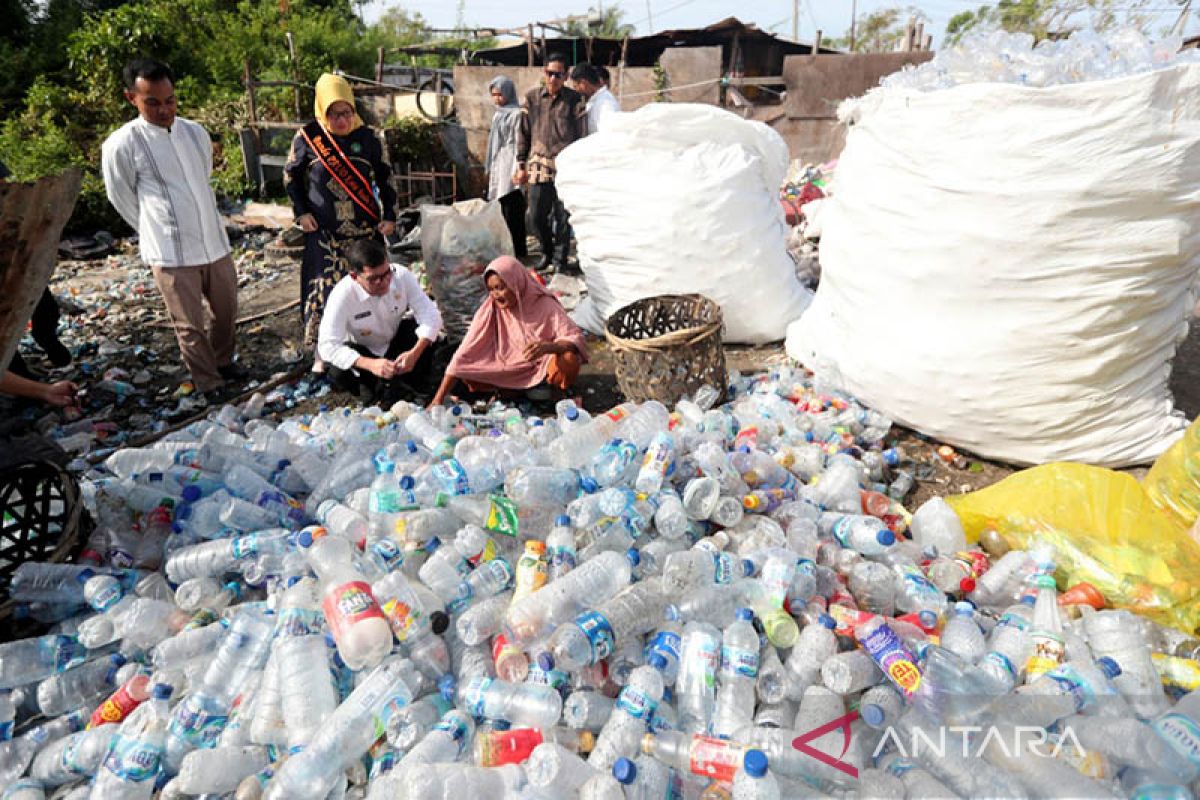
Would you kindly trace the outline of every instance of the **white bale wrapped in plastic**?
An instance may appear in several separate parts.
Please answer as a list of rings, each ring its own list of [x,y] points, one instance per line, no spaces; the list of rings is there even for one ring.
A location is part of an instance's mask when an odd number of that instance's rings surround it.
[[[1174,54],[1151,48],[1139,74],[1063,85],[1050,69],[1039,88],[999,83],[972,83],[961,52],[951,54],[955,73],[931,63],[842,108],[852,124],[823,220],[822,281],[811,309],[789,328],[787,352],[809,366],[833,364],[845,389],[898,422],[986,457],[1027,464],[1061,460],[1116,466],[1147,462],[1162,452],[1183,428],[1168,389],[1171,359],[1187,331],[1200,259],[1200,64],[1174,63]],[[1104,64],[1092,36],[1079,45]]]
[[[570,213],[589,296],[572,315],[580,326],[600,335],[608,315],[627,304],[652,295],[698,292],[717,302],[723,310],[726,342],[760,343],[782,339],[788,325],[811,303],[811,294],[797,281],[794,263],[787,252],[787,228],[777,194],[788,166],[788,149],[779,135],[762,123],[750,122],[713,106],[685,104],[651,104],[632,113],[615,116],[607,128],[570,146],[557,159],[557,189]]]

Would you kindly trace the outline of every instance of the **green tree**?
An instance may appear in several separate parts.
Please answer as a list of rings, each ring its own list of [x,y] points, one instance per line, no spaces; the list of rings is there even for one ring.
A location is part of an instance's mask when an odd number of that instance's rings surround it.
[[[566,35],[580,38],[589,37],[619,39],[635,35],[636,29],[634,25],[623,22],[625,13],[623,9],[611,4],[598,15],[589,10],[588,20],[574,20],[565,26]]]
[[[1118,27],[1133,27],[1148,33],[1152,18],[1149,9],[1153,0],[1000,0],[995,6],[983,5],[972,11],[964,11],[951,18],[948,23],[944,42],[947,46],[957,44],[967,33],[1000,30],[1016,33],[1029,33],[1036,41],[1063,36],[1077,29],[1108,30]]]
[[[923,11],[910,6],[906,8],[896,7],[887,7],[859,16],[856,21],[853,47],[851,47],[849,30],[844,37],[831,40],[831,46],[861,53],[891,52],[899,45],[906,37],[908,21],[927,22],[928,18]]]

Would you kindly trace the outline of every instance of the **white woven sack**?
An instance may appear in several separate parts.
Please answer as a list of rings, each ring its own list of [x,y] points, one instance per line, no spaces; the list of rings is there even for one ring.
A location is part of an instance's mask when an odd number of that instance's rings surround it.
[[[1173,411],[1168,386],[1171,358],[1186,333],[1200,258],[1200,64],[1109,80],[1042,88],[980,83],[931,93],[877,91],[845,110],[853,120],[823,220],[822,281],[809,311],[789,328],[787,352],[806,364],[833,363],[848,391],[907,426],[984,456],[1024,464],[1066,460],[1113,466],[1148,462],[1169,446],[1185,423]]]
[[[811,303],[811,294],[799,282],[785,244],[788,232],[777,193],[789,163],[785,142],[770,128],[708,105],[659,103],[614,117],[606,129],[571,145],[556,158],[558,191],[570,213],[589,296],[572,315],[581,326],[600,335],[607,317],[622,306],[651,295],[699,292],[721,305],[727,342],[759,343],[783,339],[787,326]]]

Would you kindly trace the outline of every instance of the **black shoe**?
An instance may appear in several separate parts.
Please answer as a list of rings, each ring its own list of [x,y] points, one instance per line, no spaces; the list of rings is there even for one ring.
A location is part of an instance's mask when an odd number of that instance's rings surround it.
[[[58,339],[54,339],[46,341],[37,341],[37,343],[45,353],[52,365],[56,367],[64,367],[68,365],[72,362],[72,356],[70,351]]]
[[[232,363],[218,367],[218,371],[221,376],[228,381],[246,381],[250,376],[246,370],[236,363]]]
[[[553,262],[553,257],[550,255],[543,255],[536,267],[536,271],[545,271],[549,269]]]

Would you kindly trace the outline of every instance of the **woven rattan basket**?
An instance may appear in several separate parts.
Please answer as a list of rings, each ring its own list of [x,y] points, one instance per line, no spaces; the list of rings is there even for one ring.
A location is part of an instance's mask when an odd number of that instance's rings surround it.
[[[612,314],[606,324],[606,338],[612,350],[619,387],[627,398],[638,402],[655,399],[671,407],[681,398],[708,384],[724,393],[727,380],[722,338],[722,315],[718,305],[702,294],[664,295],[645,298],[623,307]]]
[[[65,469],[49,461],[33,461],[0,471],[0,587],[6,588],[16,568],[27,561],[56,562],[68,560],[81,545],[83,536],[83,505],[80,499],[78,482]]]

